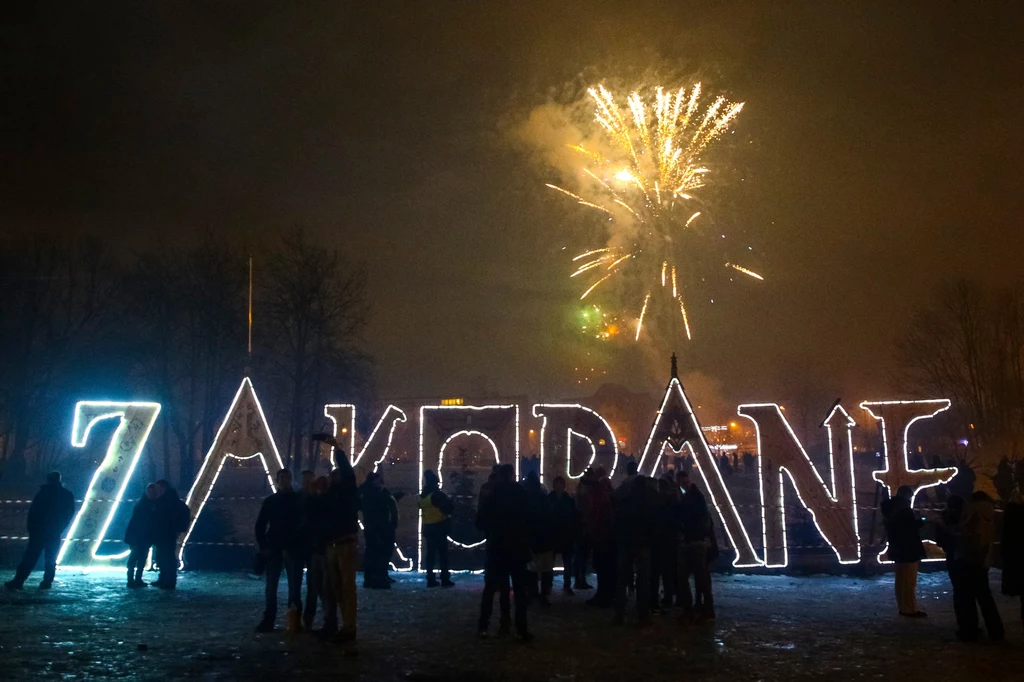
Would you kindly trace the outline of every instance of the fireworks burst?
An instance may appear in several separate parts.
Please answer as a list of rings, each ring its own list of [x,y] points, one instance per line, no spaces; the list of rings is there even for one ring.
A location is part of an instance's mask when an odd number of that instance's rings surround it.
[[[606,341],[617,337],[620,331],[620,323],[618,317],[604,309],[594,305],[583,308],[580,312],[581,331],[587,336],[591,336],[599,340]]]
[[[673,241],[700,219],[702,213],[686,205],[694,199],[693,193],[705,185],[709,170],[700,163],[701,154],[722,135],[742,109],[744,103],[731,103],[721,96],[702,110],[701,86],[698,82],[687,92],[685,88],[669,91],[657,87],[653,106],[636,91],[626,98],[626,110],[621,109],[611,92],[601,85],[587,91],[595,103],[595,120],[612,148],[608,154],[580,145],[570,146],[586,161],[582,173],[595,183],[594,196],[584,196],[552,184],[547,186],[571,198],[584,207],[603,212],[613,221],[619,215],[639,227],[629,247],[611,246],[588,250],[573,259],[576,269],[570,276],[589,280],[580,300],[587,298],[597,287],[628,270],[638,271],[646,289],[636,324],[635,339],[639,340],[653,289],[659,283],[677,301],[687,338],[692,336],[677,272],[683,269]],[[736,264],[726,262],[725,266],[762,281],[760,274]]]

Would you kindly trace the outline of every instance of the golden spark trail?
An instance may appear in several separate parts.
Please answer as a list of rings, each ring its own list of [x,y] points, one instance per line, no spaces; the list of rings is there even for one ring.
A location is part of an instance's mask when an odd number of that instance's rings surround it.
[[[606,252],[611,249],[606,247],[602,248],[589,250],[578,255],[573,258],[573,261],[577,261],[588,256],[599,253]]]
[[[753,278],[763,281],[765,279],[761,275],[744,267],[734,264],[730,263],[726,263],[726,267],[730,267],[736,270]]]
[[[685,332],[688,340],[692,340],[691,332],[686,311],[685,306],[681,297],[677,300],[679,300],[680,309],[682,317],[684,324]]]
[[[617,259],[608,266],[608,269],[611,270],[617,266],[617,265],[625,260],[633,257],[633,253],[629,253]]]
[[[589,262],[579,267],[570,277],[574,277],[588,270],[598,267],[606,262],[608,258],[610,258],[613,256],[606,256],[606,257]]]
[[[568,146],[582,158],[583,191],[577,193],[553,184],[546,185],[582,205],[606,213],[611,224],[625,223],[634,229],[617,232],[617,246],[588,250],[572,259],[576,262],[595,256],[578,266],[570,277],[593,272],[601,275],[583,292],[582,300],[610,278],[624,282],[645,281],[647,292],[637,320],[637,341],[652,297],[652,285],[659,277],[664,291],[671,275],[672,295],[679,303],[688,339],[692,336],[682,295],[689,284],[678,281],[677,270],[683,259],[688,259],[686,274],[696,271],[688,265],[706,260],[708,249],[690,248],[706,239],[701,230],[686,230],[702,215],[702,211],[685,210],[685,202],[693,199],[695,191],[705,186],[712,171],[703,156],[715,142],[727,132],[743,109],[743,103],[734,103],[721,96],[704,101],[700,82],[688,87],[669,88],[655,87],[645,95],[639,89],[618,97],[601,83],[587,90],[594,105],[594,121],[601,136],[596,141]],[[744,267],[729,263],[725,265],[758,280],[762,276]]]
[[[644,317],[646,313],[651,294],[652,293],[648,292],[645,298],[640,314],[637,325],[637,329],[635,337],[635,340],[639,340],[639,337],[642,329]]]
[[[580,299],[581,300],[585,299],[594,289],[603,282],[610,278],[614,273],[611,273],[606,275],[600,279],[584,292]]]
[[[555,185],[546,182],[546,186],[573,198],[577,200],[577,202],[585,206],[591,207],[602,211],[611,214],[611,211],[604,207],[588,201],[577,195],[569,191]]]

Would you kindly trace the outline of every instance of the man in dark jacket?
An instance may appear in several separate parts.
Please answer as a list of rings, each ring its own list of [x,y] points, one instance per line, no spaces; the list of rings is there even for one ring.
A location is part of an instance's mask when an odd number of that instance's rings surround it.
[[[919,618],[927,615],[922,611],[918,610],[916,604],[916,588],[919,563],[926,555],[919,533],[924,522],[911,509],[912,488],[904,485],[898,489],[896,497],[883,501],[881,506],[887,538],[889,544],[888,558],[896,564],[895,577],[895,591],[899,614],[906,617]]]
[[[329,489],[324,499],[325,530],[327,539],[327,558],[329,581],[333,597],[341,612],[342,624],[339,635],[339,642],[354,642],[357,631],[357,597],[356,582],[360,500],[354,472],[347,457],[335,440],[326,441],[337,449],[337,468],[331,472]],[[325,627],[336,626],[337,616],[332,606],[329,614],[325,615]]]
[[[526,503],[529,522],[529,539],[531,558],[527,571],[527,587],[531,598],[538,598],[542,605],[550,606],[549,597],[553,579],[554,553],[554,540],[550,504],[548,496],[541,485],[537,471],[530,471],[522,485],[527,497]]]
[[[146,486],[145,494],[135,505],[125,533],[125,542],[130,548],[127,569],[127,587],[132,588],[138,588],[147,586],[142,579],[144,569],[153,541],[157,499],[159,494],[158,487],[155,483],[151,483]]]
[[[995,642],[1004,640],[1004,626],[989,586],[989,569],[992,546],[996,539],[995,510],[991,497],[983,491],[975,491],[965,508],[959,528],[960,550],[957,557],[963,562],[962,571],[963,578],[960,603],[956,603],[958,593],[954,592],[955,609],[959,628],[957,635],[960,640],[974,641],[979,637],[978,610],[982,613],[989,640]]]
[[[1017,502],[1010,502],[1005,506],[1001,547],[1003,560],[1002,581],[1002,591],[1004,595],[1020,597],[1021,613],[1022,622],[1024,620],[1024,504]],[[1019,483],[1024,484],[1024,474],[1018,478]]]
[[[507,632],[510,623],[508,585],[511,580],[515,601],[515,624],[517,635],[523,642],[532,639],[527,627],[526,565],[530,557],[528,502],[527,495],[520,484],[515,481],[515,469],[510,465],[501,465],[492,489],[479,506],[476,525],[486,536],[485,584],[482,597],[479,624],[480,636],[486,636],[493,607],[493,598],[496,592],[501,592],[501,632]]]
[[[44,576],[40,585],[40,589],[51,589],[55,574],[57,557],[60,546],[61,537],[73,517],[75,509],[75,502],[73,494],[62,486],[60,473],[55,471],[47,474],[47,481],[36,494],[29,509],[27,524],[29,541],[13,579],[5,583],[5,587],[10,590],[20,590],[37,563],[40,556],[45,553]]]
[[[615,492],[607,475],[602,467],[596,467],[594,475],[596,481],[587,495],[586,508],[583,519],[584,529],[584,537],[592,549],[594,570],[597,575],[597,588],[593,597],[586,602],[588,606],[606,608],[614,605],[618,582],[617,577],[618,567],[614,512],[614,498]]]
[[[388,563],[394,546],[395,532],[397,525],[397,506],[391,493],[385,488],[382,476],[376,472],[370,472],[360,487],[360,506],[362,511],[365,543],[364,562],[364,587],[372,589],[391,589],[391,583],[388,573]]]
[[[638,618],[641,625],[646,625],[650,619],[651,550],[654,539],[654,515],[657,509],[657,486],[652,479],[633,473],[614,493],[614,525],[618,556],[617,585],[615,603],[615,622],[622,623],[624,619],[629,584],[635,585]]]
[[[676,595],[677,552],[678,538],[672,517],[679,495],[673,471],[658,479],[657,509],[654,514],[653,523],[651,596],[652,610],[656,611],[660,606],[671,607]],[[659,584],[664,585],[664,599],[659,603]]]
[[[694,618],[701,621],[715,618],[710,570],[708,555],[713,546],[711,518],[704,496],[690,480],[689,472],[681,469],[677,474],[676,479],[680,494],[676,502],[673,518],[678,543],[676,588],[683,612],[679,620],[686,622]],[[696,604],[690,589],[689,580],[693,575]]]
[[[316,478],[302,504],[303,524],[305,530],[308,550],[306,579],[307,583],[306,601],[303,616],[303,625],[307,631],[312,630],[318,603],[322,601],[324,610],[324,634],[332,633],[327,622],[329,612],[335,612],[333,599],[327,580],[326,545],[327,541],[324,523],[324,500],[329,488],[329,479],[325,476]]]
[[[158,494],[155,504],[153,527],[153,542],[155,546],[156,560],[160,571],[158,580],[152,584],[162,589],[172,590],[176,588],[178,561],[175,551],[178,536],[189,528],[190,520],[190,512],[188,507],[180,498],[177,492],[167,480],[162,479],[156,482]]]
[[[276,474],[276,492],[264,499],[255,526],[255,534],[259,551],[265,556],[265,610],[261,621],[256,628],[256,632],[272,632],[275,626],[278,586],[282,570],[286,572],[288,587],[287,605],[289,612],[288,628],[292,631],[300,630],[300,615],[302,611],[301,587],[302,583],[302,555],[305,548],[300,532],[301,514],[299,495],[293,490],[291,471],[284,467]]]
[[[580,522],[575,500],[567,493],[565,479],[561,476],[557,476],[553,483],[553,490],[550,494],[549,501],[551,512],[555,554],[561,555],[563,562],[563,591],[568,597],[572,595],[573,560],[575,553],[575,539],[579,532]]]
[[[450,498],[441,491],[439,479],[433,471],[428,470],[423,473],[423,487],[419,501],[419,506],[422,516],[422,538],[425,545],[425,566],[427,587],[440,587],[447,588],[454,587],[454,583],[450,578],[448,551],[448,538],[451,528],[451,515],[454,510],[454,505]],[[434,575],[434,566],[440,564],[441,580],[439,584]]]

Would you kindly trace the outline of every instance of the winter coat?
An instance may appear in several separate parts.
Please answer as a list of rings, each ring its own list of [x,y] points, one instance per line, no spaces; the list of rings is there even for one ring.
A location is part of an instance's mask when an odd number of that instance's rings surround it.
[[[920,532],[923,522],[914,512],[907,501],[897,498],[886,500],[882,508],[886,532],[889,545],[888,556],[891,561],[898,563],[911,563],[918,562],[926,556],[923,544],[920,537]]]
[[[988,499],[972,499],[966,505],[963,519],[961,523],[961,558],[969,564],[988,567],[992,545],[995,540],[995,510],[992,501]]]
[[[489,557],[497,557],[514,564],[525,564],[530,558],[530,548],[528,504],[528,495],[521,485],[515,482],[502,482],[494,485],[490,493],[486,497],[478,510],[476,525],[484,533],[487,540],[486,549]]]
[[[329,530],[325,510],[325,495],[314,495],[307,498],[303,508],[306,518],[304,523],[307,534],[308,546],[311,554],[325,554],[329,538]]]
[[[554,542],[557,549],[571,548],[579,531],[580,520],[575,501],[572,496],[565,492],[551,492],[549,496],[549,504],[551,512],[551,520]]]
[[[603,479],[592,487],[591,491],[587,495],[587,505],[583,520],[584,528],[584,535],[594,546],[601,546],[611,541],[613,533],[613,498],[614,492],[608,479]]]
[[[711,539],[711,519],[705,499],[695,484],[691,484],[684,494],[681,494],[676,502],[672,517],[678,533],[679,542],[686,543],[704,542]]]
[[[329,543],[357,535],[359,530],[359,520],[360,502],[358,489],[353,478],[349,482],[333,483],[323,497],[323,513],[325,517],[325,530]]]
[[[531,552],[536,553],[552,552],[555,548],[550,502],[546,493],[537,479],[529,479],[521,485],[526,492],[527,515],[529,522],[528,532]]]
[[[187,531],[191,520],[191,513],[188,507],[180,498],[175,489],[169,487],[155,502],[153,533],[153,544],[173,544],[179,534]]]
[[[63,533],[74,516],[75,508],[75,502],[73,494],[59,483],[53,484],[48,483],[41,486],[33,499],[28,512],[27,527],[30,536],[34,536],[45,539],[59,538]]]
[[[417,504],[422,512],[422,525],[448,524],[450,528],[450,517],[454,510],[454,502],[444,493],[435,487],[424,489]]]
[[[637,549],[652,546],[655,538],[654,525],[658,502],[658,494],[655,482],[648,477],[636,475],[626,482],[614,493],[614,518],[616,535],[620,546]]]
[[[1018,503],[1010,503],[1005,506],[1001,546],[1003,562],[1002,575],[1002,592],[1007,595],[1014,596],[1024,595],[1024,504]]]
[[[255,526],[256,541],[261,551],[277,552],[288,551],[302,551],[304,543],[301,533],[301,524],[302,518],[299,494],[291,490],[281,490],[264,499]]]
[[[393,537],[397,522],[397,507],[391,494],[386,488],[378,488],[368,482],[360,485],[360,507],[362,512],[365,535],[377,535]]]
[[[153,545],[157,507],[157,501],[144,497],[135,504],[125,534],[124,541],[130,547],[147,547]]]

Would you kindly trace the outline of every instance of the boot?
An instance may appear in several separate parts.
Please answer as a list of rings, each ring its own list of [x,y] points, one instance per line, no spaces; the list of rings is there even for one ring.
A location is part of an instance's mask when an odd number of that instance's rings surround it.
[[[288,610],[286,618],[286,624],[287,632],[291,634],[301,633],[303,631],[301,621],[301,615],[298,609],[293,607]]]

